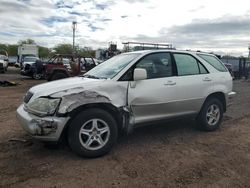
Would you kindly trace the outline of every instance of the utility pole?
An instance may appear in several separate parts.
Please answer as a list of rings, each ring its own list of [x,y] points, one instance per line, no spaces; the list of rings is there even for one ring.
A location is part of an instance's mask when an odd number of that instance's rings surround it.
[[[249,43],[248,48],[249,51],[248,58],[250,58],[250,45]]]
[[[77,53],[75,51],[75,32],[77,24],[77,22],[75,21],[72,22],[73,36],[73,54]]]

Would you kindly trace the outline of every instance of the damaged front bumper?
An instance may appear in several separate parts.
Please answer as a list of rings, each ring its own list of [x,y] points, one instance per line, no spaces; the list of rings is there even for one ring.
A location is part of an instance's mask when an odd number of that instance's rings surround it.
[[[44,141],[58,141],[60,137],[65,126],[69,119],[69,117],[57,117],[53,116],[47,117],[39,117],[29,113],[28,112],[24,110],[24,106],[22,103],[17,110],[17,118],[19,121],[23,129],[34,138]]]

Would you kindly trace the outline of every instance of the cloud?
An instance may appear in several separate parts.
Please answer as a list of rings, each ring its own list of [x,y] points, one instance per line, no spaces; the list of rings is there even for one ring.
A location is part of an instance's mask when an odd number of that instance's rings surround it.
[[[175,0],[170,3],[164,0],[122,0],[120,1],[110,0],[18,0],[1,0],[0,11],[0,28],[4,28],[0,33],[0,43],[15,43],[19,40],[28,38],[32,38],[39,44],[51,47],[59,43],[72,43],[72,21],[77,21],[76,39],[76,43],[80,45],[86,45],[100,47],[106,47],[109,41],[117,42],[119,47],[122,48],[121,42],[132,40],[142,42],[148,42],[171,43],[178,48],[189,49],[201,49],[233,51],[244,51],[250,41],[250,13],[249,2],[244,0],[230,1],[223,0],[219,1],[215,0],[189,0],[185,1],[179,0]]]
[[[103,30],[103,28],[93,25],[95,24],[89,23],[88,26],[91,30],[92,31],[94,32],[98,30]]]
[[[95,5],[97,9],[104,10],[110,6],[106,4],[97,4]]]
[[[49,26],[53,25],[56,21],[56,23],[61,22],[67,22],[69,21],[65,18],[56,16],[52,16],[48,18],[46,18],[41,20],[41,22]]]
[[[197,8],[191,9],[188,11],[193,13],[196,12],[200,11],[206,8],[205,7],[204,5],[203,5],[199,6]]]
[[[216,19],[212,20],[204,19],[199,20],[195,20],[188,24],[177,26],[173,26],[169,28],[160,28],[158,37],[153,37],[145,35],[138,35],[131,39],[136,41],[159,42],[169,42],[173,44],[178,48],[185,49],[196,49],[213,50],[217,51],[220,50],[231,51],[246,48],[250,40],[249,35],[250,37],[250,15],[244,16],[226,16]]]
[[[131,3],[144,3],[149,1],[147,0],[125,0],[126,2]]]
[[[192,23],[180,26],[175,26],[171,28],[169,32],[181,34],[197,34],[208,35],[206,34],[213,35],[224,35],[237,34],[241,34],[243,30],[245,34],[250,32],[250,16],[225,16],[219,19],[209,20],[210,19],[194,20]]]
[[[121,18],[127,18],[129,16],[125,15],[122,15]]]

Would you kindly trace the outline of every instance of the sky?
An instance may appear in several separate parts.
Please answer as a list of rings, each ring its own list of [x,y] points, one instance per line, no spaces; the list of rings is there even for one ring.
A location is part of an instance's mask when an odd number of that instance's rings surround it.
[[[62,43],[72,43],[72,21],[77,21],[76,38],[76,44],[82,47],[91,47],[94,49],[108,47],[108,42],[112,41],[117,44],[119,48],[123,47],[122,42],[133,41],[142,42],[165,43],[170,43],[178,49],[183,49],[198,50],[210,52],[212,51],[221,54],[238,55],[248,56],[248,46],[250,43],[250,0],[244,0],[231,1],[227,0],[66,0],[0,0],[0,43],[14,44],[21,40],[29,38],[34,39],[39,45],[50,47]]]

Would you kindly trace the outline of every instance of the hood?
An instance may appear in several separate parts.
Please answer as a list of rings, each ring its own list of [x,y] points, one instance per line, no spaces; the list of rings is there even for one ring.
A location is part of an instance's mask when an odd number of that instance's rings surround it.
[[[39,97],[48,96],[62,99],[58,112],[62,114],[69,112],[81,105],[85,104],[103,102],[107,103],[111,103],[112,105],[117,107],[121,107],[126,105],[126,98],[128,82],[118,82],[114,80],[96,79],[80,77],[69,78],[50,82],[38,85],[31,88],[30,91],[33,95],[30,100],[30,102],[34,100]]]
[[[81,77],[71,77],[73,78],[68,78],[55,81],[49,82],[42,84],[40,84],[31,88],[30,91],[31,92],[34,94],[34,98],[36,98],[40,96],[46,96],[51,95],[55,93],[62,92],[63,94],[63,91],[72,89],[77,88],[90,88],[95,85],[101,82],[105,81],[106,80],[97,79],[93,79]]]

